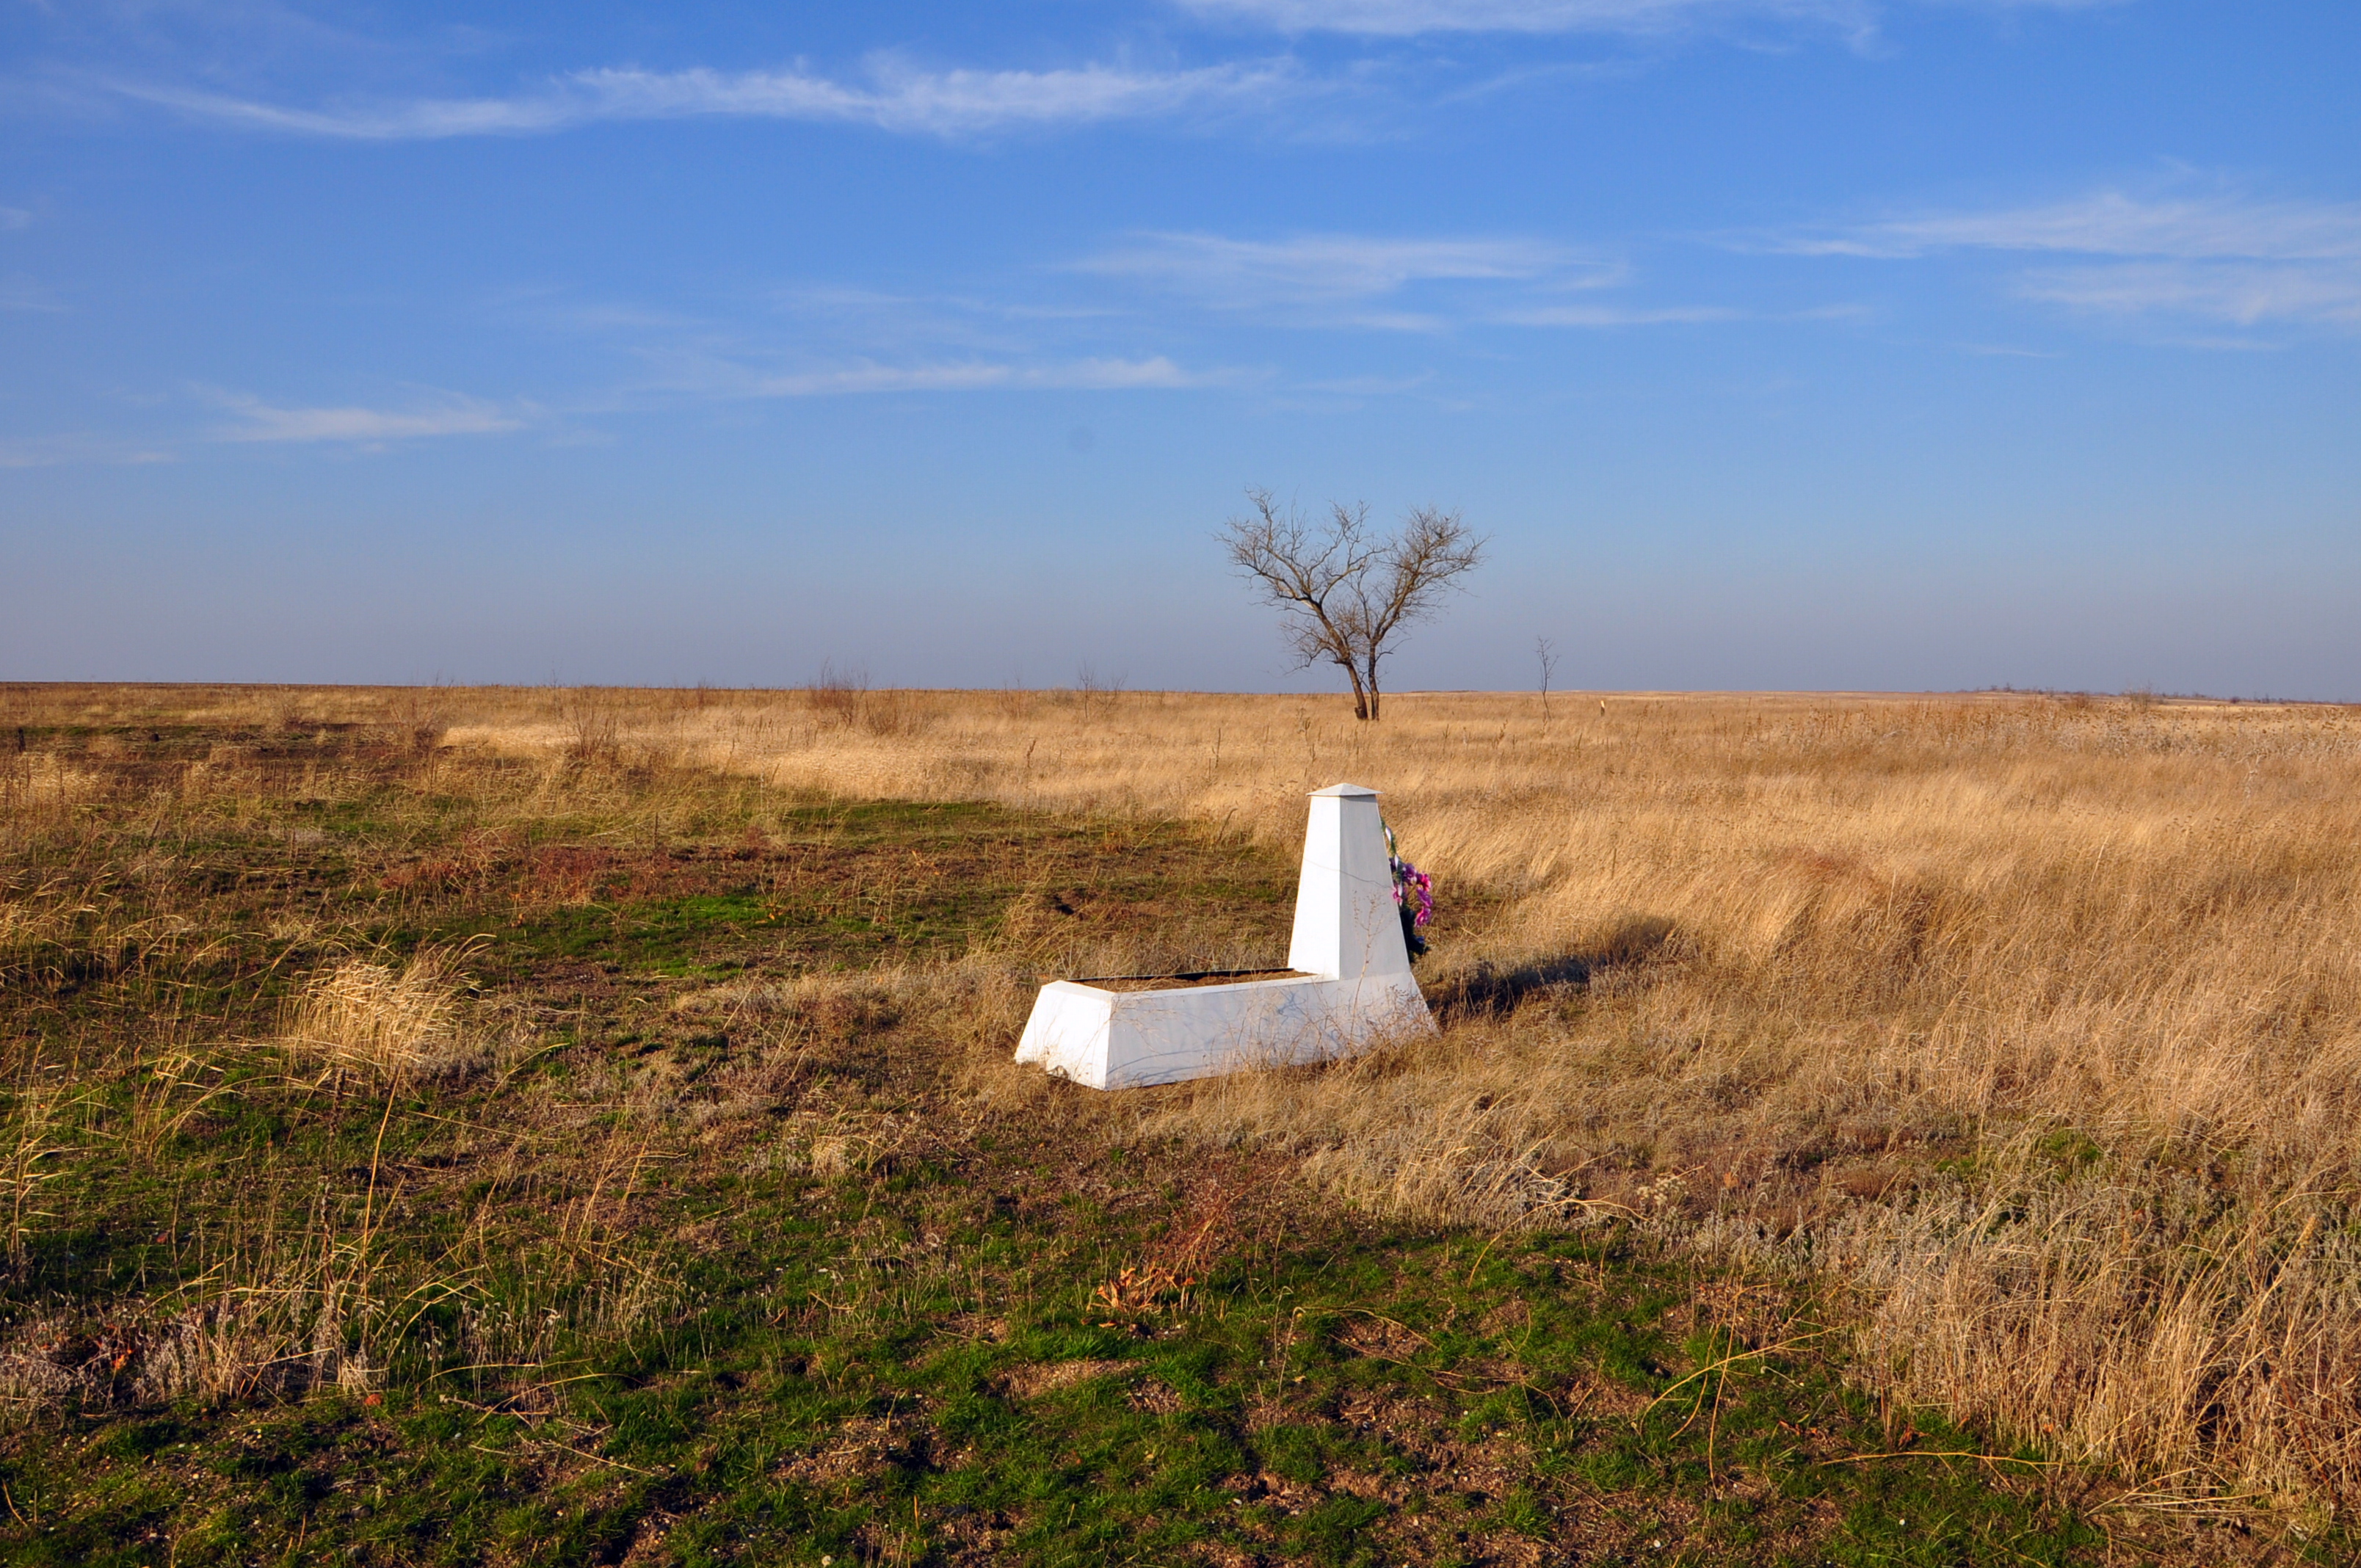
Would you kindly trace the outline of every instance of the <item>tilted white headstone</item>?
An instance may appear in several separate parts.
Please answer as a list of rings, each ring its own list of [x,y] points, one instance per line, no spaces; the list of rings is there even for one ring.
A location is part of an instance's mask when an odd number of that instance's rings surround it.
[[[1290,975],[1231,983],[1120,992],[1071,981],[1043,986],[1016,1055],[1090,1088],[1111,1089],[1170,1082],[1257,1066],[1308,1062],[1351,1053],[1381,1036],[1433,1029],[1434,1024],[1410,969],[1375,791],[1342,784],[1312,794],[1290,955]]]

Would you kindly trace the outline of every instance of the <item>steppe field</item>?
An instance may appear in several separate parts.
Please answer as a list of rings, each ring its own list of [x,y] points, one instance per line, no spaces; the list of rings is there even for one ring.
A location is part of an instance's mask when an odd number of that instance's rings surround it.
[[[2166,1563],[2355,1561],[2361,1486],[2361,709],[2132,697],[1400,694],[1366,725],[1340,699],[1111,692],[869,692],[841,682],[796,692],[0,685],[0,1559],[63,1563]],[[1055,978],[1282,963],[1307,790],[1346,780],[1379,788],[1405,854],[1437,876],[1435,949],[1418,970],[1443,1028],[1342,1063],[1100,1095],[1009,1061],[1035,987]]]

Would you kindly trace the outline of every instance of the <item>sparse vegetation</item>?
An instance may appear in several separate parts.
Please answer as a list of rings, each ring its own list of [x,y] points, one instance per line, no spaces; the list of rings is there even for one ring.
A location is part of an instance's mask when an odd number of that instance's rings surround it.
[[[2344,1559],[2356,1484],[2356,716],[2338,708],[1989,695],[1960,699],[1581,697],[1544,722],[1530,697],[1395,696],[1383,748],[1296,700],[1138,693],[873,694],[853,685],[797,694],[0,687],[22,749],[0,757],[0,1191],[9,1215],[0,1449],[10,1555],[47,1562],[443,1561],[1353,1561],[2030,1562]],[[1332,1067],[1096,1097],[1014,1069],[1006,1055],[1039,977],[1256,963],[1283,943],[1302,791],[1343,777],[1389,790],[1388,817],[1445,885],[1436,1038]]]

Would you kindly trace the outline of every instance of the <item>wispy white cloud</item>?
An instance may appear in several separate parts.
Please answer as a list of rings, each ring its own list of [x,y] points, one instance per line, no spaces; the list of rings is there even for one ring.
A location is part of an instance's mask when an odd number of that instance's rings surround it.
[[[2234,192],[2148,197],[2112,190],[2065,202],[1981,212],[1925,214],[1842,228],[1778,236],[1766,248],[1795,255],[1907,259],[1962,250],[2059,258],[2018,275],[2016,289],[2023,297],[2092,313],[2122,317],[2149,314],[2181,315],[2253,327],[2275,322],[2361,326],[2361,203],[2266,201]]]
[[[522,429],[528,422],[523,411],[458,395],[445,395],[421,406],[395,411],[354,406],[280,408],[247,396],[219,395],[212,399],[235,415],[238,422],[214,430],[214,439],[237,443],[382,443],[435,437],[502,433]]]
[[[1419,311],[1371,311],[1367,306],[1419,284],[1532,284],[1547,280],[1560,286],[1603,286],[1622,277],[1620,267],[1590,260],[1549,243],[1517,237],[1403,238],[1319,234],[1268,242],[1187,233],[1147,235],[1075,264],[1073,270],[1131,281],[1221,311],[1315,310],[1324,321],[1340,310],[1356,324],[1413,330],[1433,329],[1442,318]]]
[[[423,99],[310,108],[136,82],[110,83],[121,94],[200,118],[288,134],[378,142],[545,133],[593,122],[723,117],[856,124],[898,132],[951,136],[1162,117],[1187,112],[1246,108],[1301,90],[1293,64],[1284,60],[1234,62],[1188,70],[1145,71],[1099,64],[1048,71],[924,70],[883,54],[870,60],[865,82],[849,83],[798,68],[756,71],[595,70],[566,75],[533,93],[501,97]]]
[[[1177,389],[1219,384],[1236,378],[1233,376],[1190,373],[1164,356],[1141,359],[1090,358],[1043,366],[975,361],[900,367],[869,364],[766,376],[756,380],[750,389],[756,396],[801,397],[904,392],[1079,389],[1104,390]]]
[[[697,317],[615,304],[559,308],[535,302],[531,319],[566,333],[596,335],[638,362],[642,371],[614,394],[623,404],[635,406],[651,398],[722,400],[928,392],[1166,389],[1234,384],[1237,371],[1192,369],[1132,342],[1111,343],[1104,325],[1123,312],[962,294],[906,293],[886,290],[808,284],[776,289],[754,299],[755,313]]]
[[[1360,398],[1406,395],[1430,384],[1434,379],[1432,371],[1398,376],[1364,375],[1308,380],[1297,383],[1292,389],[1298,392],[1325,394],[1341,397]]]
[[[1028,312],[1022,304],[966,293],[904,293],[861,288],[804,287],[782,291],[774,297],[774,308],[791,319],[804,349],[816,356],[832,354],[866,362],[1016,361],[1041,357],[1044,323],[1054,333],[1062,323],[1087,318],[1057,315],[1049,311]]]
[[[1631,282],[1630,267],[1556,243],[1520,236],[1396,237],[1315,234],[1267,242],[1189,232],[1144,235],[1073,265],[1072,270],[1123,280],[1215,311],[1250,314],[1288,325],[1433,334],[1469,325],[1605,328],[1732,320],[1741,313],[1712,306],[1654,306],[1596,301],[1596,294]]]
[[[75,465],[144,466],[172,461],[175,454],[154,444],[87,433],[69,433],[57,434],[0,439],[0,470],[16,470]]]
[[[64,303],[53,289],[33,278],[18,275],[0,279],[0,311],[54,313],[65,310]]]
[[[1923,215],[1780,238],[1771,247],[1795,254],[1904,258],[1961,248],[2199,259],[2361,259],[2361,203],[2260,202],[2232,195],[2144,198],[2112,190],[2061,203],[1975,213]]]
[[[1182,8],[1195,14],[1290,34],[1326,32],[1368,37],[1410,37],[1444,33],[1661,35],[1749,23],[1801,24],[1827,27],[1861,39],[1873,34],[1883,7],[1875,0],[1177,0]],[[2129,0],[1923,0],[1927,3],[1999,9],[2078,9],[2125,3]]]
[[[1865,28],[1874,14],[1867,0],[1179,0],[1183,8],[1204,16],[1224,18],[1291,34],[1317,32],[1401,37],[1455,32],[1543,34],[1573,33],[1667,33],[1706,22],[1745,16],[1836,23]]]
[[[1533,326],[1601,329],[1630,326],[1720,323],[1741,319],[1743,313],[1722,307],[1698,306],[1653,308],[1627,308],[1608,306],[1560,305],[1505,313],[1494,318],[1506,324]]]
[[[2158,313],[2195,316],[2252,328],[2274,322],[2312,323],[2361,328],[2361,266],[2312,264],[2282,265],[2157,261],[2029,272],[2019,282],[2019,292],[2027,298],[2100,314],[2127,316]]]

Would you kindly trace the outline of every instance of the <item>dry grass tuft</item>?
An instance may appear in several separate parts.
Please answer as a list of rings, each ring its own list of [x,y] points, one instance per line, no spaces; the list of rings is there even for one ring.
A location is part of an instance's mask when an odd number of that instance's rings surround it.
[[[459,968],[464,955],[452,948],[423,948],[399,966],[371,959],[347,959],[310,978],[286,1011],[281,1027],[281,1042],[299,1058],[323,1065],[330,1071],[379,1079],[458,1076],[483,1067],[489,1055],[484,1041],[467,1024],[462,994],[467,983]]]
[[[93,1321],[81,1315],[38,1319],[22,1325],[0,1343],[0,1415],[24,1419],[48,1409],[78,1409],[88,1411],[185,1403],[212,1406],[259,1398],[289,1398],[331,1388],[363,1394],[379,1387],[383,1376],[362,1347],[348,1343],[337,1290],[280,1287],[221,1297],[159,1318]]]

